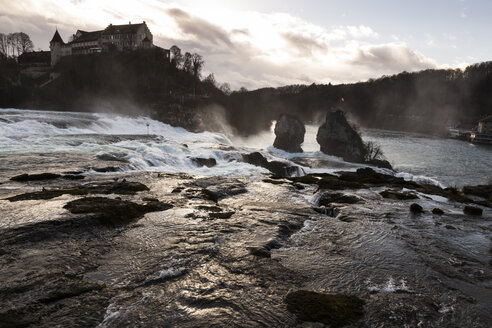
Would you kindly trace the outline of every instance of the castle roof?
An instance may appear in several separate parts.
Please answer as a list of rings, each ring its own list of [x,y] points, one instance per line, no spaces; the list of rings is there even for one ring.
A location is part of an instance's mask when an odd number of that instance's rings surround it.
[[[57,42],[63,44],[64,44],[64,42],[61,37],[59,33],[58,34],[58,30],[57,29],[51,41],[49,42],[52,43]]]
[[[103,31],[102,30],[89,32],[79,30],[78,32],[80,32],[80,36],[74,39],[71,43],[76,43],[92,41],[97,41],[100,37]]]
[[[125,34],[136,34],[140,27],[144,26],[145,25],[145,21],[144,23],[136,24],[115,25],[110,24],[102,33],[104,35]]]

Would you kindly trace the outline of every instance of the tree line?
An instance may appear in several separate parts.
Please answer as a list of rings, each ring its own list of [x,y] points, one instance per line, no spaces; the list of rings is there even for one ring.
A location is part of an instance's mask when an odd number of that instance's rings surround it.
[[[7,57],[17,57],[23,53],[31,51],[34,49],[34,45],[29,36],[29,35],[23,32],[16,32],[7,34],[0,33],[0,53]]]

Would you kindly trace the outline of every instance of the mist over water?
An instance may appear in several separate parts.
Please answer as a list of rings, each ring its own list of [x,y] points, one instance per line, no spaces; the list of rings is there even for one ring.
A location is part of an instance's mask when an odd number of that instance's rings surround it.
[[[159,122],[146,117],[130,117],[108,114],[73,113],[10,109],[0,109],[0,159],[8,155],[63,153],[82,154],[96,156],[107,154],[118,157],[128,162],[124,169],[129,170],[172,172],[184,172],[207,175],[246,175],[265,172],[264,169],[241,162],[241,153],[252,151],[260,151],[272,159],[293,161],[304,167],[306,172],[331,172],[337,169],[354,169],[360,166],[320,152],[316,137],[318,127],[314,125],[307,125],[305,139],[302,147],[305,153],[291,154],[272,147],[275,137],[273,130],[275,122],[273,122],[270,130],[245,138],[209,132],[194,133]],[[362,133],[364,141],[372,141],[382,146],[383,153],[402,177],[439,184],[446,186],[459,186],[474,184],[483,184],[492,180],[492,154],[491,147],[475,145],[457,140],[434,138],[410,133],[369,129],[363,129]],[[219,165],[212,168],[202,167],[198,168],[191,158],[214,158]]]

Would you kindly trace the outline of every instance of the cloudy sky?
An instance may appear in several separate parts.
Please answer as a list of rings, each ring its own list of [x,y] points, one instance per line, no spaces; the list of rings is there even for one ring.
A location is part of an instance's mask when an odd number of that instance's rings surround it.
[[[120,1],[98,0],[0,0],[0,32],[6,33],[20,31],[28,33],[34,41],[36,49],[48,49],[50,40],[57,27],[65,41],[77,30],[99,30],[111,24],[146,21],[154,36],[154,44],[167,48],[175,44],[183,50],[202,54],[206,61],[204,75],[212,71],[219,82],[229,82],[234,90],[242,86],[250,89],[291,84],[337,83],[361,81],[387,74],[431,68],[456,67],[492,59],[492,1],[464,0],[420,0],[406,1],[384,0],[348,0],[342,1],[320,0],[210,0],[204,1],[180,0],[172,1],[158,0]]]

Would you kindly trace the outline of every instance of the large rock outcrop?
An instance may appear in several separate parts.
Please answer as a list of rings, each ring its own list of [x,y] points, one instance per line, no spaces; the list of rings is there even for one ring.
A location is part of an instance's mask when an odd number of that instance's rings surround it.
[[[343,111],[338,110],[327,114],[325,122],[319,129],[317,135],[317,141],[320,145],[320,149],[323,153],[340,157],[347,161],[356,162],[364,162],[366,152],[364,144],[360,135],[347,121]]]
[[[291,153],[303,152],[301,145],[304,142],[305,128],[304,124],[296,118],[288,115],[283,114],[277,122],[274,130],[276,137],[273,146]]]

